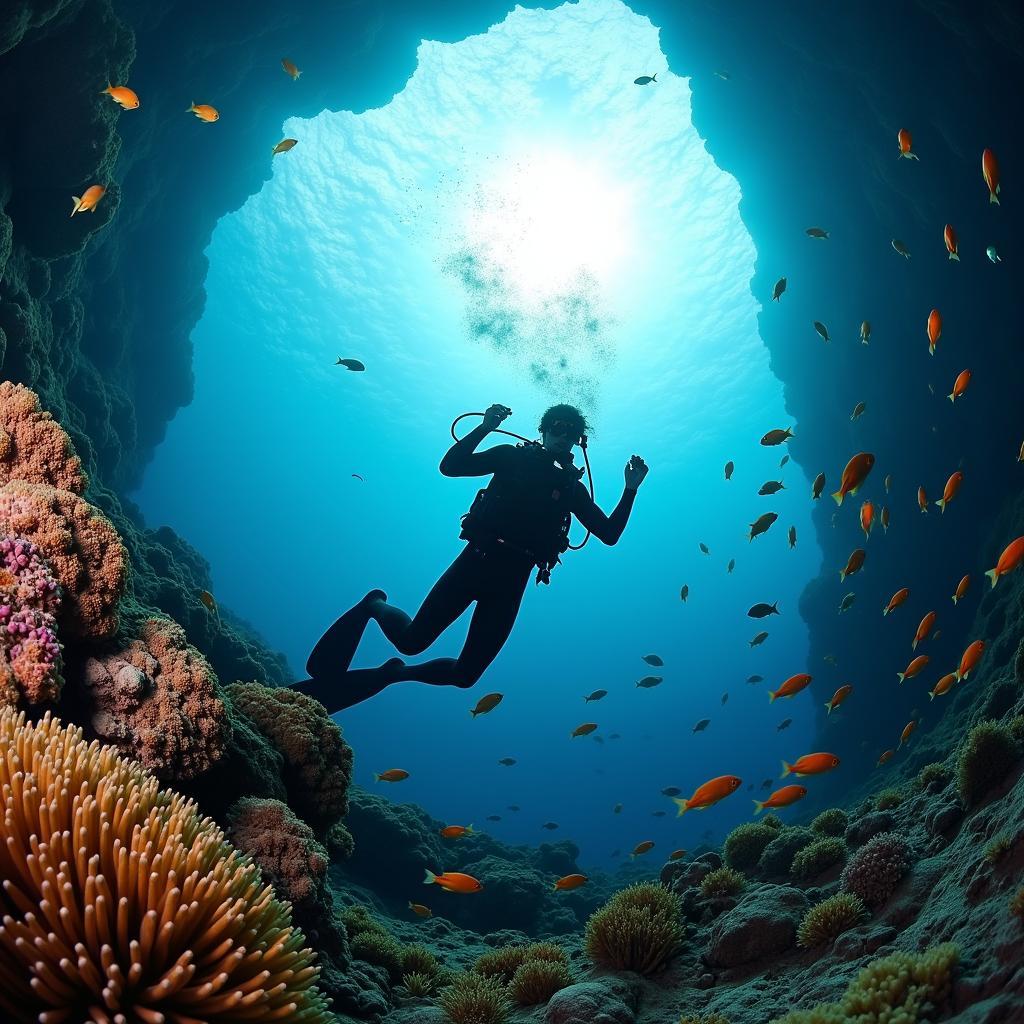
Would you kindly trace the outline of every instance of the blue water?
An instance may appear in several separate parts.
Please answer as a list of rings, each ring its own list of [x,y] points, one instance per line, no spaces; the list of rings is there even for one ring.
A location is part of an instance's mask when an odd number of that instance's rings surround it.
[[[411,615],[462,547],[458,520],[487,478],[449,479],[438,472],[455,416],[502,401],[514,410],[507,428],[533,438],[543,409],[558,402],[577,403],[596,426],[589,451],[598,504],[610,514],[622,491],[624,464],[636,452],[651,466],[624,534],[613,548],[592,538],[582,551],[566,553],[548,588],[530,584],[513,634],[485,676],[469,691],[404,682],[337,717],[355,752],[356,783],[421,806],[446,823],[474,824],[513,844],[569,838],[581,845],[581,864],[611,866],[610,853],[652,838],[663,852],[717,838],[750,817],[763,780],[811,749],[816,711],[843,679],[807,664],[808,637],[796,610],[802,589],[820,571],[821,555],[812,538],[810,480],[797,465],[778,466],[786,448],[758,444],[767,429],[794,425],[756,329],[759,305],[750,288],[757,255],[739,214],[740,186],[717,167],[690,122],[690,83],[665,71],[655,27],[620,4],[596,0],[553,11],[517,11],[487,34],[452,45],[423,43],[415,76],[390,104],[362,115],[334,111],[267,129],[301,141],[274,159],[272,180],[241,209],[221,220],[210,243],[206,310],[194,333],[195,400],[178,414],[134,498],[151,526],[170,525],[209,559],[217,601],[254,625],[302,679],[307,652],[336,616],[374,586]],[[727,772],[743,778],[742,790],[706,812],[678,817],[661,788],[677,785],[686,797],[705,780]],[[395,653],[371,622],[352,667],[376,665]],[[821,676],[807,691],[770,705],[765,691],[803,670]],[[419,659],[457,655],[466,634],[469,611]],[[506,695],[495,712],[472,719],[468,709],[490,691]],[[780,516],[766,535],[748,542],[749,523],[769,509]],[[782,615],[755,621],[745,611],[757,601],[777,602]],[[411,773],[402,784],[374,783],[374,775],[395,766]],[[757,496],[760,484],[779,478],[787,488],[773,497]],[[634,87],[632,77],[659,69],[658,87]],[[361,359],[365,374],[333,365],[339,356]],[[595,737],[569,737],[586,720],[599,723]],[[651,651],[665,659],[665,669],[650,669],[640,658]],[[582,697],[598,687],[610,691],[603,701],[585,705]],[[638,678],[664,674],[656,689],[637,689]],[[761,628],[771,635],[761,647],[747,645]]]

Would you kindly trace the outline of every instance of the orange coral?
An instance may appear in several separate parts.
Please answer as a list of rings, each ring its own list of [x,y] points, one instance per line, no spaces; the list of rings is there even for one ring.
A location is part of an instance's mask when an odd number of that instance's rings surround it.
[[[100,510],[72,492],[40,483],[12,481],[0,486],[0,532],[25,537],[38,545],[65,592],[65,600],[59,620],[61,629],[79,637],[100,638],[113,635],[118,625],[118,604],[125,588],[128,569],[128,554],[116,530]]]
[[[85,668],[85,685],[93,701],[92,726],[101,739],[114,744],[163,779],[191,779],[206,771],[221,758],[230,737],[231,724],[219,695],[218,681],[206,658],[187,642],[183,628],[169,618],[153,617],[142,623],[141,638],[132,640],[127,648],[109,656],[88,658]]]
[[[194,803],[159,787],[157,781],[111,747],[84,743],[81,731],[46,716],[35,725],[4,709],[0,714],[0,950],[0,1015],[13,1024],[66,1021],[287,1021],[291,1024],[329,1024],[327,1002],[316,986],[318,968],[301,932],[292,926],[289,906],[278,901],[255,865],[238,853],[209,818],[200,818]]]
[[[89,482],[69,436],[49,412],[41,411],[37,394],[23,385],[4,380],[0,385],[0,485],[15,480],[46,484],[78,494],[83,494]]]

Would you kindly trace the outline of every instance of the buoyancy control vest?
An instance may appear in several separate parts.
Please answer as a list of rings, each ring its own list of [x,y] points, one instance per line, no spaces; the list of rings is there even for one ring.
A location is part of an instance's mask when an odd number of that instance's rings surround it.
[[[568,535],[571,522],[572,493],[585,471],[572,465],[570,452],[569,465],[563,467],[541,443],[528,441],[516,445],[508,467],[495,473],[487,486],[479,490],[468,512],[463,515],[460,538],[470,540],[485,551],[499,545],[527,554],[538,567],[535,583],[549,583],[551,570],[569,546]]]

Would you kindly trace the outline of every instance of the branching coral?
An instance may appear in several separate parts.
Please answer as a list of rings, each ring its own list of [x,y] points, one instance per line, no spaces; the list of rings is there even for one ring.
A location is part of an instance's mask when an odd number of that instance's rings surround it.
[[[911,857],[910,847],[902,837],[895,833],[879,833],[873,837],[852,856],[843,871],[840,881],[841,890],[858,895],[869,908],[875,909],[887,901],[910,865]]]
[[[617,892],[605,905],[590,916],[585,929],[585,950],[594,962],[604,967],[619,970],[632,970],[644,975],[654,974],[678,952],[684,933],[680,922],[681,902],[678,896],[661,885],[650,883],[639,883]]]
[[[159,787],[157,780],[109,746],[84,743],[81,731],[46,716],[34,726],[7,709],[0,714],[0,878],[0,1011],[11,1024],[40,1020],[287,1020],[304,1024],[327,1024],[332,1018],[316,985],[318,969],[300,931],[292,927],[288,905],[277,900],[256,866],[234,850],[210,818],[200,818],[194,803]],[[57,897],[64,911],[54,912]]]
[[[502,1024],[507,1020],[511,1007],[502,983],[498,978],[488,977],[475,973],[465,973],[457,976],[442,990],[439,1001],[441,1007],[453,1024]]]
[[[903,801],[903,795],[900,790],[893,788],[889,788],[880,792],[875,799],[875,809],[880,811],[892,809],[900,805]]]
[[[91,725],[99,737],[137,759],[161,779],[187,780],[207,772],[222,756],[230,736],[230,720],[220,697],[218,681],[206,658],[187,642],[183,628],[171,619],[154,617],[143,622],[140,638],[131,641],[125,649],[106,656],[86,660],[84,682],[92,703]]]
[[[729,867],[723,866],[708,873],[702,880],[700,884],[700,890],[703,897],[708,898],[734,896],[741,892],[745,886],[746,881],[743,875]]]
[[[522,1006],[526,1006],[547,1003],[555,993],[573,983],[573,977],[566,963],[543,959],[527,959],[514,973],[508,985],[508,992],[513,1001]]]
[[[1007,727],[993,720],[988,720],[980,723],[972,729],[961,747],[957,765],[957,778],[960,795],[968,805],[977,803],[994,787],[1001,782],[1019,757],[1019,750],[1013,735]]]
[[[840,836],[844,835],[848,826],[848,817],[845,811],[839,808],[830,808],[820,813],[812,822],[810,826],[812,830],[828,836]]]
[[[918,954],[899,952],[872,962],[862,969],[850,984],[840,1003],[823,1003],[809,1010],[793,1010],[771,1024],[849,1024],[855,1020],[858,1024],[886,1024],[898,1021],[911,1024],[922,1019],[921,1014],[926,1012],[928,1021],[934,1019],[948,999],[953,969],[958,959],[958,947],[948,942]]]
[[[841,933],[857,925],[866,913],[865,905],[858,895],[846,892],[840,892],[826,899],[808,910],[799,927],[797,937],[798,945],[805,947],[814,947],[830,943]]]
[[[845,841],[837,837],[825,836],[799,851],[794,856],[791,867],[791,873],[794,877],[802,879],[812,878],[842,860],[846,856],[847,850]]]
[[[738,826],[730,832],[725,841],[723,849],[725,862],[730,866],[739,869],[748,869],[756,865],[765,847],[779,835],[777,829],[763,822],[745,823]]]

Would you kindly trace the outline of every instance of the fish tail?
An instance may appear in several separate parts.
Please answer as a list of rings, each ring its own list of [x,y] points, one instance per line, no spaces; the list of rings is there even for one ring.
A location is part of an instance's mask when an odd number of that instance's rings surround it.
[[[837,506],[841,506],[843,502],[844,494],[841,489],[839,491],[835,492],[831,495],[837,503]]]
[[[782,762],[783,770],[782,775],[779,777],[784,778],[792,773],[792,766],[783,760]]]
[[[831,712],[834,708],[832,701],[830,700],[829,702],[825,702],[825,706],[827,709],[827,715],[831,715]]]
[[[773,703],[778,695],[778,691],[770,691],[769,689],[768,694],[770,703]]]
[[[930,700],[934,700],[934,693],[931,691],[929,691],[929,696]]]
[[[437,882],[437,877],[430,869],[425,869],[425,875],[424,884],[431,884]]]
[[[193,99],[190,103],[190,107],[184,112],[191,112],[193,111],[195,107],[194,101]]]
[[[945,499],[938,499],[935,503],[942,511],[944,513],[945,504]]]
[[[672,799],[678,808],[677,816],[682,816],[689,809],[687,800],[681,798],[673,797]]]
[[[774,602],[771,606],[771,607],[778,615],[777,602]]]
[[[379,781],[383,778],[381,774],[375,774],[374,779],[375,781]]]
[[[759,801],[755,799],[753,801],[755,804],[755,815],[759,814],[763,810],[766,805],[766,802]]]
[[[888,615],[890,610],[888,605],[886,605],[883,609],[883,616],[887,616]]]
[[[845,569],[839,571],[840,579],[841,582],[845,580],[846,576],[846,572]]]
[[[81,201],[80,197],[72,196],[73,206],[72,212],[70,216],[73,217],[80,207]]]
[[[473,824],[469,824],[466,828],[466,834],[473,833],[474,829],[474,828]]]
[[[898,676],[899,682],[901,685],[903,683],[905,678],[905,674],[901,672],[897,672]]]
[[[995,193],[995,192],[990,191],[990,203],[994,203],[999,206],[999,201]]]
[[[958,603],[958,598],[956,594],[955,593],[952,597],[952,602],[953,600],[954,605]]]
[[[949,255],[949,259],[959,261],[960,258],[959,258],[958,254],[951,252]]]
[[[951,402],[955,401],[954,393],[952,393],[947,396]]]
[[[656,81],[656,72],[652,77],[652,81]]]
[[[990,578],[992,588],[996,585],[998,577],[997,570],[996,568],[992,569],[993,570],[986,571],[985,575]]]
[[[477,711],[474,709],[470,709],[469,714],[470,712],[471,716],[475,718],[477,715]]]

